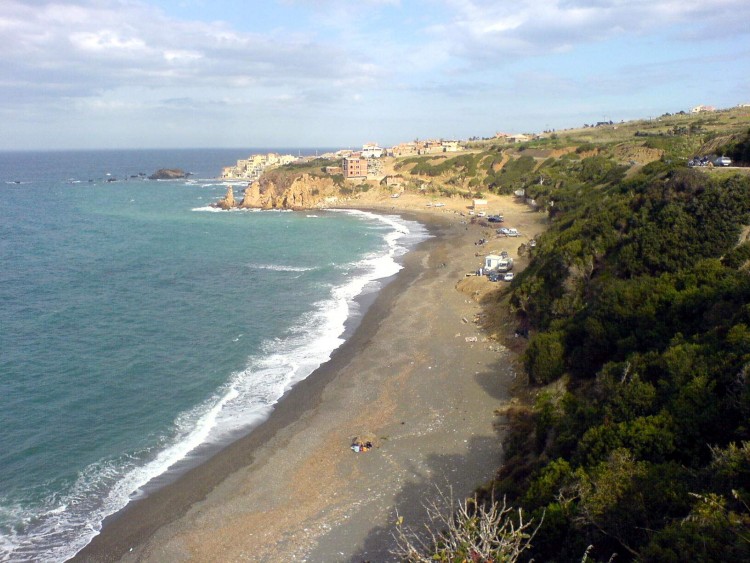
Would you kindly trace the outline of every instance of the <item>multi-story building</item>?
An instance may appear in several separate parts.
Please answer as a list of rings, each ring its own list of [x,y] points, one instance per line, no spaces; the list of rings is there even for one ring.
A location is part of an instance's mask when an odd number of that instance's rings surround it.
[[[368,159],[359,154],[354,154],[345,158],[342,161],[343,174],[345,178],[366,178],[368,173]]]

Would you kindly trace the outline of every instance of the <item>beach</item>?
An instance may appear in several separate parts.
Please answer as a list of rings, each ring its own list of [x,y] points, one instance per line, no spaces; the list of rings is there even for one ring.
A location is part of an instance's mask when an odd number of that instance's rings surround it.
[[[380,292],[355,331],[326,364],[288,392],[265,423],[200,466],[106,521],[103,531],[74,560],[83,561],[262,561],[355,562],[396,560],[390,553],[397,520],[403,517],[403,525],[419,528],[426,516],[424,505],[440,491],[462,498],[490,480],[503,461],[501,442],[504,419],[495,412],[508,404],[520,373],[511,348],[515,326],[510,320],[494,335],[481,328],[482,308],[509,284],[465,276],[482,265],[484,254],[506,250],[516,259],[516,273],[523,265],[517,254],[517,248],[544,229],[544,215],[509,197],[495,197],[488,202],[488,211],[505,215],[505,225],[520,229],[521,238],[494,238],[495,225],[471,220],[465,200],[446,198],[444,205],[426,207],[424,197],[408,195],[396,200],[369,198],[351,206],[404,215],[427,224],[433,236],[404,257],[404,269]],[[357,436],[367,436],[375,447],[357,454],[349,447]],[[484,237],[490,241],[479,247],[475,243]]]

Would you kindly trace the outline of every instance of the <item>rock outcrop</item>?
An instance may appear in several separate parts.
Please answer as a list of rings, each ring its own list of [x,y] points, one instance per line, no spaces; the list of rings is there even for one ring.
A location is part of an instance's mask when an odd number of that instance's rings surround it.
[[[339,189],[331,178],[314,176],[309,174],[304,174],[294,178],[286,187],[279,186],[270,178],[263,177],[258,181],[252,182],[244,191],[242,200],[238,202],[234,199],[232,188],[228,188],[226,196],[213,205],[222,209],[238,208],[245,209],[285,209],[298,210],[324,207],[338,200],[340,193]]]
[[[185,172],[180,169],[161,169],[149,176],[149,179],[154,180],[167,180],[187,178],[190,174]]]
[[[220,200],[212,205],[213,206],[221,209],[228,210],[237,206],[235,199],[234,200],[233,187],[229,186],[226,193],[225,197]]]

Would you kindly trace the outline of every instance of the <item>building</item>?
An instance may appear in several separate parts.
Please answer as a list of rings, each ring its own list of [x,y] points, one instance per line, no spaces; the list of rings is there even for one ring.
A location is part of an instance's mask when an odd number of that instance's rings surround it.
[[[353,155],[343,159],[342,166],[344,178],[366,178],[368,173],[368,159],[360,155]]]
[[[459,149],[459,141],[453,140],[445,140],[441,142],[441,144],[444,152],[457,152]]]
[[[513,143],[520,143],[527,142],[531,140],[531,137],[527,135],[523,134],[515,134],[508,139],[508,140]]]
[[[377,143],[365,143],[362,148],[361,155],[366,158],[379,158],[383,155],[384,149],[379,147]]]
[[[712,112],[716,110],[715,106],[699,105],[697,106],[696,106],[691,109],[691,113]]]
[[[393,146],[388,152],[389,155],[395,157],[415,155],[417,154],[418,150],[417,144],[414,142],[409,142],[407,143],[403,143]]]
[[[266,154],[256,154],[252,155],[247,159],[241,159],[237,161],[236,165],[223,168],[222,173],[222,179],[239,179],[252,181],[258,179],[265,169],[274,166],[280,166],[292,163],[299,159],[292,155],[280,155],[276,153],[268,153]]]

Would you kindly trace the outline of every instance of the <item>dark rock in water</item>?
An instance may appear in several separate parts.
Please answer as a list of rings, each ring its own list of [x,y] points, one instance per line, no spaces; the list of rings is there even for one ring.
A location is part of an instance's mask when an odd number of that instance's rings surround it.
[[[179,169],[161,169],[149,176],[149,179],[154,180],[166,180],[187,178],[190,174],[183,171]]]

